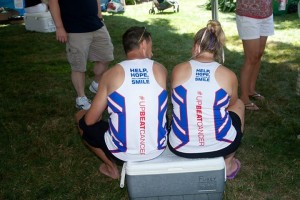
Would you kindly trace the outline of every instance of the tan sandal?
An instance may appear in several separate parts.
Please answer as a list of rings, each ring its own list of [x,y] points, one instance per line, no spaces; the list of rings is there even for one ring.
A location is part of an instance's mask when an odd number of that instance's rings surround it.
[[[248,110],[256,111],[259,110],[259,107],[252,102],[251,103],[245,104],[245,109]]]
[[[262,102],[265,98],[265,97],[258,93],[254,93],[256,94],[249,95],[249,98],[256,100],[261,100]]]

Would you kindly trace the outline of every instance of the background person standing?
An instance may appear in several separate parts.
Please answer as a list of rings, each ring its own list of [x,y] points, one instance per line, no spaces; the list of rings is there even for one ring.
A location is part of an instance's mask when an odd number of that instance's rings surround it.
[[[245,103],[245,109],[252,110],[259,110],[259,107],[250,100],[264,100],[264,96],[258,93],[256,89],[256,82],[259,74],[261,63],[261,59],[263,55],[265,49],[268,36],[274,35],[273,11],[272,6],[272,0],[237,0],[236,7],[236,22],[239,36],[242,41],[243,45],[244,53],[244,63],[240,73],[241,100]]]
[[[66,43],[66,47],[67,57],[72,69],[71,76],[72,82],[77,94],[76,103],[76,107],[81,109],[88,110],[90,107],[90,101],[85,94],[85,76],[87,60],[95,62],[93,71],[95,76],[93,81],[90,86],[90,90],[96,94],[98,87],[98,82],[106,69],[110,61],[114,60],[113,51],[113,47],[110,36],[106,27],[103,22],[100,4],[100,0],[49,0],[49,6],[56,28],[56,38],[59,42]]]

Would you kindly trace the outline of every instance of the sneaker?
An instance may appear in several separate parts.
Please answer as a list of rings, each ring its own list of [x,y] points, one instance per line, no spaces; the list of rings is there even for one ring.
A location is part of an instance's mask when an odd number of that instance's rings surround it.
[[[77,97],[76,100],[76,107],[80,109],[87,110],[89,109],[91,105],[91,101],[85,96],[81,97]]]
[[[90,84],[89,89],[90,91],[94,93],[97,93],[98,87],[98,83],[94,81]]]

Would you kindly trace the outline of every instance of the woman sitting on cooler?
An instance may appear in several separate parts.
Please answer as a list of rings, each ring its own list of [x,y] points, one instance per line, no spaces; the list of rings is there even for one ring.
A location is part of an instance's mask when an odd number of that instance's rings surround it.
[[[205,28],[200,29],[196,34],[194,38],[194,44],[192,50],[192,60],[176,65],[173,70],[171,79],[173,112],[172,123],[172,128],[169,137],[169,147],[172,152],[179,156],[190,158],[210,158],[223,156],[225,160],[227,179],[234,179],[240,168],[240,161],[234,157],[236,151],[241,141],[244,124],[244,105],[242,101],[238,99],[238,81],[235,73],[216,61],[223,62],[223,48],[225,41],[225,35],[219,22],[210,20]]]

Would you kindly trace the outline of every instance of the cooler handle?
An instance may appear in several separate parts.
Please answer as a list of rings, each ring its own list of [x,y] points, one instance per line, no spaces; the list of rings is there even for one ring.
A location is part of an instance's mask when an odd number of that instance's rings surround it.
[[[121,173],[120,186],[120,188],[124,188],[125,182],[125,176],[126,166],[126,162],[124,162]]]

